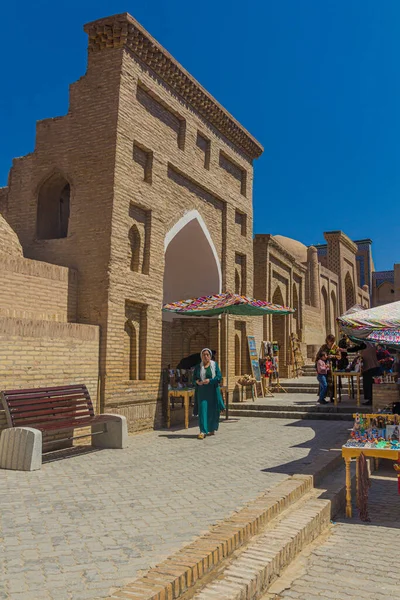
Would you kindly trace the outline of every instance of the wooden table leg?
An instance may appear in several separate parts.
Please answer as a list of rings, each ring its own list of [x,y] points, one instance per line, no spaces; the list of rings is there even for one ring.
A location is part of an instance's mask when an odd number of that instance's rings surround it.
[[[358,509],[358,505],[359,487],[359,456],[357,456],[356,459],[356,503]]]
[[[375,470],[378,470],[379,466],[379,458],[375,458],[374,460],[375,466]]]
[[[337,404],[337,377],[332,373],[333,380],[334,392],[334,405],[336,408]]]
[[[352,509],[351,486],[351,459],[349,458],[345,458],[346,478],[346,517],[351,518],[352,516]]]
[[[360,376],[357,376],[357,407],[361,406],[360,405]]]
[[[185,391],[187,392],[184,392],[184,412],[185,428],[188,429],[189,425],[189,392]]]

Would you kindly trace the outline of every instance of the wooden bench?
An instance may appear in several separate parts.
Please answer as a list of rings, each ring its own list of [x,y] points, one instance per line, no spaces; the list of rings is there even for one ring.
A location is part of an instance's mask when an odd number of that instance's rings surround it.
[[[42,448],[48,444],[54,444],[54,440],[43,441],[42,436],[64,431],[66,437],[57,438],[57,443],[92,435],[92,445],[101,448],[125,448],[127,443],[127,425],[126,418],[120,415],[108,414],[95,415],[92,401],[85,385],[75,385],[2,391],[1,398],[9,428],[2,431],[0,439],[0,468],[19,470],[34,470],[42,468]],[[91,433],[74,437],[72,430],[91,427]]]

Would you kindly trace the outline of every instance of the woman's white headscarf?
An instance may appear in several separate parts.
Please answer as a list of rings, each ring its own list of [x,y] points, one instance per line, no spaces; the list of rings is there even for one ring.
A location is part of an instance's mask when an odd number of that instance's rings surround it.
[[[210,359],[212,356],[212,352],[209,348],[205,348],[200,352],[201,360],[200,377],[201,381],[203,381],[207,378],[206,375],[206,370],[203,361],[203,352],[208,351],[210,355]],[[215,361],[211,360],[210,361],[210,366],[213,379],[216,375],[216,372]]]

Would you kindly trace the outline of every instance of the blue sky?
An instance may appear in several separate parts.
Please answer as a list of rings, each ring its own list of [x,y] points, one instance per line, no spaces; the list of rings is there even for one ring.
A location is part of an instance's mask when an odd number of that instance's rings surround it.
[[[87,40],[82,28],[84,23],[111,14],[129,11],[164,46],[264,145],[265,153],[255,164],[254,206],[255,232],[288,235],[309,244],[323,242],[323,230],[343,229],[353,239],[371,237],[377,270],[389,269],[400,260],[399,236],[400,198],[400,2],[395,0],[252,0],[248,3],[237,0],[162,0],[142,1],[71,0],[66,4],[39,0],[35,3],[23,1],[2,7],[2,91],[0,95],[0,185],[5,185],[12,158],[33,151],[36,120],[67,113],[68,85],[85,73]]]

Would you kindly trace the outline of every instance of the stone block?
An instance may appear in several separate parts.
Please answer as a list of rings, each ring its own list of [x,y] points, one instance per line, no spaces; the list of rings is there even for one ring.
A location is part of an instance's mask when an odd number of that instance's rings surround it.
[[[0,468],[5,469],[24,471],[32,471],[41,469],[42,461],[42,432],[36,429],[27,427],[18,427],[16,428],[9,428],[2,431],[0,439]]]
[[[105,432],[101,435],[92,436],[92,446],[99,448],[104,448],[123,449],[127,447],[128,441],[128,435],[127,420],[125,416],[110,414],[113,419],[104,424],[92,425],[92,433],[96,433],[102,431],[105,427]]]

